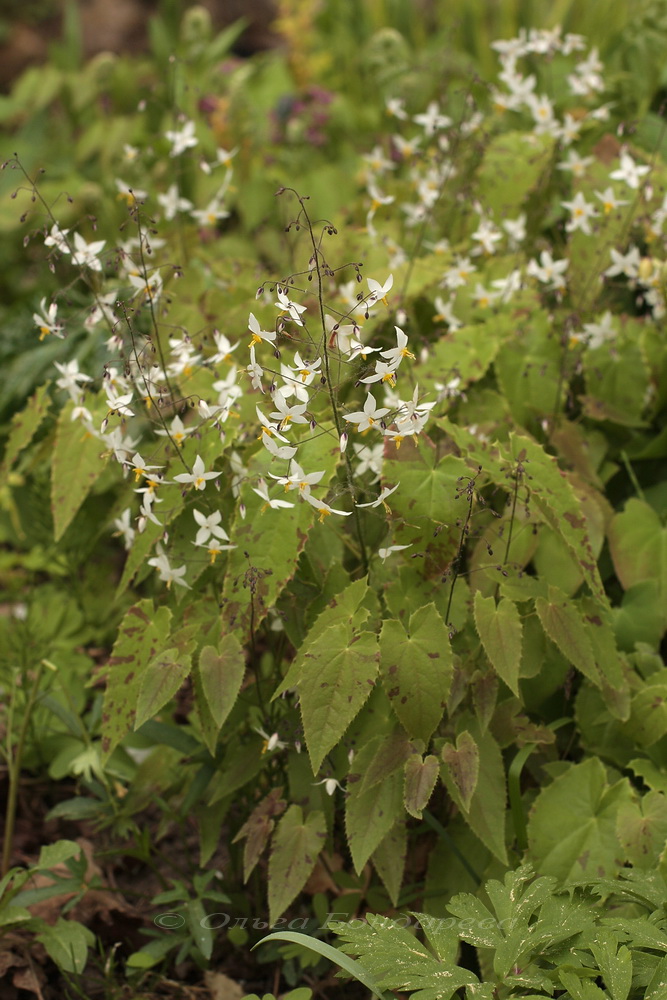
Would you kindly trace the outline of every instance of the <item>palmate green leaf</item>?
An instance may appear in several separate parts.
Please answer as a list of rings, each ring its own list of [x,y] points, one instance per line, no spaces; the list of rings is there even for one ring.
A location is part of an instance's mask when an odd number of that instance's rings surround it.
[[[632,801],[632,792],[628,780],[623,778],[610,787],[607,782],[604,766],[596,757],[579,764],[573,765],[540,792],[530,812],[528,823],[529,852],[539,871],[569,882],[580,878],[590,872],[599,876],[616,874],[623,862],[622,852],[615,832],[619,810],[623,805]]]
[[[51,465],[51,506],[54,523],[54,535],[56,542],[62,537],[94,484],[106,467],[107,458],[104,444],[86,430],[78,420],[72,420],[74,403],[70,401],[62,410],[58,419]]]
[[[522,628],[521,619],[515,603],[503,597],[497,606],[493,597],[483,598],[478,590],[475,595],[474,606],[475,624],[486,653],[498,675],[517,696],[519,693],[518,684],[522,647]]]
[[[141,684],[137,701],[134,728],[137,729],[147,721],[156,716],[162,707],[175,695],[190,672],[193,642],[184,650],[180,650],[176,647],[170,647],[162,651],[152,658],[142,672]]]
[[[143,671],[158,651],[168,644],[171,613],[165,606],[155,610],[152,601],[144,600],[130,608],[123,619],[107,667],[107,683],[104,700],[101,726],[103,759],[107,759],[123,737],[133,728],[137,702],[140,694]]]
[[[400,449],[394,452],[394,457],[386,459],[383,466],[383,476],[388,483],[400,483],[400,488],[391,498],[390,504],[393,515],[398,519],[394,534],[397,543],[428,547],[429,555],[441,565],[445,565],[454,557],[459,536],[455,526],[461,511],[461,502],[457,500],[458,477],[469,474],[469,469],[461,459],[452,455],[440,457],[435,447],[429,442],[420,438],[416,446],[410,441],[404,441]],[[435,528],[442,529],[434,536]]]
[[[546,135],[537,137],[518,131],[509,131],[493,138],[487,146],[478,173],[478,187],[477,196],[496,218],[512,218],[519,214],[519,210],[550,164],[554,147],[554,138]],[[516,171],[517,163],[521,163],[521,171]]]
[[[404,793],[404,804],[407,812],[417,819],[421,819],[423,809],[427,806],[439,775],[439,760],[433,755],[427,755],[423,760],[419,754],[412,754],[408,759],[405,766]]]
[[[618,812],[616,824],[617,835],[626,857],[635,868],[654,869],[667,842],[667,796],[657,791],[650,791],[637,802],[623,803]]]
[[[619,946],[618,937],[612,932],[599,928],[596,932],[595,938],[589,946],[600,970],[606,988],[611,995],[612,1000],[627,1000],[632,985],[633,967],[631,951],[624,945]]]
[[[242,647],[235,635],[231,633],[222,637],[217,647],[205,646],[199,654],[198,670],[207,704],[213,719],[218,728],[222,726],[233,706],[239,693],[245,672],[245,655]]]
[[[477,785],[479,774],[479,749],[474,739],[466,729],[458,735],[455,746],[446,742],[441,751],[444,763],[448,771],[450,778],[458,793],[464,808],[468,810]]]
[[[449,1000],[460,987],[479,982],[474,973],[456,966],[453,962],[444,962],[435,957],[408,929],[387,917],[368,913],[364,921],[332,922],[330,926],[341,940],[341,949],[347,954],[355,955],[381,987],[400,992],[409,992],[414,1000]]]
[[[329,960],[351,975],[374,994],[379,1000],[394,1000],[393,996],[382,990],[365,968],[334,947],[320,940],[298,932],[288,931],[281,931],[271,934],[259,941],[255,947],[270,941],[279,940],[300,945]],[[245,1000],[252,1000],[252,998],[245,998]],[[285,996],[286,1000],[291,994]]]
[[[407,827],[404,819],[400,819],[393,826],[380,843],[371,856],[372,862],[385,887],[393,906],[397,907],[404,873],[407,853]]]
[[[564,390],[559,374],[562,363],[562,350],[553,329],[553,317],[536,304],[527,313],[524,319],[515,320],[515,334],[505,340],[498,353],[494,367],[503,395],[508,402],[514,421],[521,426],[532,428],[546,415],[551,415],[560,405]]]
[[[615,515],[609,527],[609,547],[616,572],[625,590],[646,581],[654,581],[658,589],[659,607],[662,611],[663,627],[667,626],[667,527],[663,526],[656,511],[642,500],[631,498],[626,504],[623,512]]]
[[[450,330],[430,348],[428,368],[419,375],[420,384],[433,390],[436,382],[443,383],[457,376],[461,380],[462,386],[466,386],[482,378],[497,354],[500,337],[507,332],[514,317],[501,315],[495,318],[492,330],[487,323],[467,325],[455,330]]]
[[[621,336],[614,340],[613,345],[604,345],[596,349],[584,351],[582,364],[586,380],[586,396],[579,396],[579,402],[586,416],[593,420],[608,421],[628,427],[646,427],[646,422],[642,415],[645,408],[645,401],[649,387],[649,374],[638,345],[630,341],[626,334],[625,343]],[[639,332],[636,328],[633,332],[635,339]]]
[[[443,716],[453,673],[453,663],[448,630],[432,602],[412,613],[407,627],[393,619],[384,620],[380,637],[380,668],[383,684],[397,717],[410,737],[428,741]]]
[[[241,490],[240,503],[245,504],[245,517],[240,516],[239,507],[229,533],[237,547],[229,553],[221,600],[223,625],[226,631],[238,631],[243,642],[249,637],[251,624],[256,629],[296,571],[298,561],[318,512],[299,498],[298,491],[291,491],[287,499],[296,506],[286,509],[269,509],[252,488],[256,477],[267,474],[271,457],[264,448],[248,462],[249,478]],[[325,490],[333,475],[340,456],[337,436],[332,436],[329,429],[322,426],[319,435],[305,440],[299,452],[299,461],[308,472],[324,470],[324,475],[319,485]],[[333,514],[326,522],[337,521]],[[333,523],[329,530],[339,530]],[[317,493],[322,499],[326,493]]]
[[[30,442],[36,433],[47,414],[50,401],[48,393],[49,385],[45,384],[37,389],[30,398],[23,410],[13,416],[10,427],[3,462],[6,469],[10,469],[20,453]]]
[[[641,747],[649,747],[658,742],[667,732],[667,669],[663,669],[659,673],[652,675],[637,693],[633,696],[631,704],[630,717],[627,727],[628,735]]]
[[[505,835],[507,793],[505,772],[501,753],[497,743],[489,731],[483,731],[479,722],[473,715],[463,714],[459,720],[460,732],[468,731],[478,750],[479,758],[479,769],[477,782],[468,809],[446,763],[441,768],[441,775],[450,794],[462,811],[465,819],[475,834],[502,863],[507,863]]]
[[[324,757],[339,740],[370,694],[377,674],[379,656],[376,635],[370,632],[354,632],[348,624],[330,625],[308,648],[304,655],[304,668],[298,687],[305,739],[314,774],[318,772]]]
[[[644,1000],[662,1000],[667,994],[667,955],[660,960],[648,985],[644,996]]]
[[[268,880],[269,921],[272,925],[287,908],[303,887],[315,865],[326,838],[326,819],[321,811],[311,812],[305,820],[300,806],[292,805],[283,816],[279,823],[272,840],[272,847],[269,863]]]
[[[559,979],[568,992],[568,996],[573,1000],[608,1000],[604,991],[591,982],[589,978],[582,977],[576,972],[561,968],[558,971]]]
[[[375,751],[375,740],[363,746],[355,757],[348,778],[349,793],[345,805],[345,818],[347,838],[355,869],[359,873],[371,855],[378,847],[397,821],[404,818],[403,799],[403,778],[400,772],[394,772],[368,790],[364,789],[361,779]]]

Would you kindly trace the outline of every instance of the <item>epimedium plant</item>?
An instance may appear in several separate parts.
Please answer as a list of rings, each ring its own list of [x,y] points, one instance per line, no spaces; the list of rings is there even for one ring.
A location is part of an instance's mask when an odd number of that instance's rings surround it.
[[[243,151],[222,146],[183,90],[169,121],[151,107],[120,154],[126,174],[112,185],[126,205],[122,244],[115,245],[112,213],[95,229],[61,214],[17,155],[5,165],[22,173],[20,198],[63,292],[41,300],[32,317],[40,339],[74,345],[13,420],[3,460],[10,483],[8,537],[20,547],[36,509],[47,527],[36,568],[76,579],[89,621],[104,613],[87,594],[104,579],[106,629],[116,636],[89,703],[44,702],[48,736],[34,734],[35,760],[45,759],[47,738],[59,751],[53,776],[79,776],[79,794],[55,806],[54,818],[90,818],[118,837],[139,836],[139,814],[158,787],[168,821],[199,823],[199,866],[207,868],[223,834],[230,846],[223,897],[203,874],[175,882],[154,903],[179,903],[188,925],[174,941],[155,941],[131,956],[130,968],[147,969],[171,951],[210,960],[216,939],[201,930],[206,904],[230,901],[248,918],[239,885],[251,883],[256,905],[266,883],[268,912],[255,929],[282,919],[314,874],[327,874],[317,907],[351,913],[382,891],[386,909],[416,897],[434,915],[527,856],[541,875],[542,898],[526,914],[526,935],[543,905],[555,927],[567,904],[555,886],[579,883],[594,871],[607,886],[630,863],[639,878],[664,878],[667,829],[664,692],[665,494],[649,463],[664,454],[664,166],[658,157],[608,133],[602,64],[580,37],[555,31],[530,31],[495,45],[502,64],[498,82],[415,107],[398,91],[387,99],[388,124],[355,160],[361,178],[346,230],[319,218],[306,195],[282,186],[283,243],[271,242],[272,278],[253,259],[217,257],[217,234],[243,212],[244,189],[235,172]],[[584,892],[585,923],[572,972],[557,936],[544,932],[559,957],[540,978],[581,997],[623,938],[601,929]],[[472,996],[539,986],[511,981],[523,943],[471,941],[503,952],[492,985],[462,978]],[[409,944],[379,917],[345,942],[366,961],[386,933],[390,951]],[[381,988],[418,989],[411,979],[385,980]],[[460,934],[442,945],[452,964]],[[415,869],[418,842],[429,858]]]

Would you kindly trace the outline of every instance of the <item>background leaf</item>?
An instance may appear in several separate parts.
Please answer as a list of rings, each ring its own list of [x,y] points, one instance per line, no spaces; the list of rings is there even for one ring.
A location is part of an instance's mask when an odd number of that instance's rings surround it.
[[[292,804],[281,819],[273,837],[268,876],[269,921],[272,925],[286,909],[303,887],[315,865],[318,856],[323,847],[326,834],[326,823],[322,811],[314,811],[304,820],[301,807]]]

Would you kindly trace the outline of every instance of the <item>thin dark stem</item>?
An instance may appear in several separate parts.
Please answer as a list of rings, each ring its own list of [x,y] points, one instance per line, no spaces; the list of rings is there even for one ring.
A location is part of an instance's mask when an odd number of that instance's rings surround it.
[[[312,224],[303,199],[297,192],[290,188],[299,202],[310,238],[313,251],[312,262],[317,275],[317,293],[322,333],[322,346],[325,375],[331,408],[339,442],[341,441],[344,430],[341,420],[333,385],[332,384],[325,318],[323,281],[321,266],[321,252],[316,240]],[[367,575],[369,571],[369,562],[358,510],[354,501],[356,497],[356,490],[354,484],[354,477],[350,455],[344,451],[343,456],[345,463],[347,483],[353,502],[353,516],[359,547],[359,552],[364,574]]]

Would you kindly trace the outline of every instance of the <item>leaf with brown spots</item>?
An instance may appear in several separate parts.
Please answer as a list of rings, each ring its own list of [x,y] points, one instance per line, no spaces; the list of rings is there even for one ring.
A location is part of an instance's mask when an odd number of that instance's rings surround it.
[[[321,811],[312,811],[304,821],[301,806],[292,805],[282,818],[273,837],[269,868],[268,898],[269,902],[269,921],[272,925],[287,908],[305,884],[325,843],[326,833],[326,823],[324,815]]]
[[[169,647],[152,658],[142,673],[141,685],[137,701],[134,728],[138,729],[146,722],[155,717],[162,707],[175,695],[191,671],[191,653],[195,644],[193,640],[181,651],[175,646]]]
[[[164,606],[155,611],[152,600],[143,600],[129,609],[123,618],[107,667],[107,685],[105,693],[102,718],[102,750],[105,761],[122,738],[134,727],[136,707],[140,692],[144,670],[153,657],[168,644],[171,612]]]
[[[233,843],[245,839],[243,862],[244,870],[244,883],[248,880],[261,855],[264,850],[275,825],[275,817],[279,816],[285,809],[286,803],[281,797],[283,789],[279,787],[273,789],[256,807],[233,839]]]
[[[439,761],[434,755],[427,755],[423,760],[419,754],[412,754],[405,764],[404,803],[407,812],[416,819],[421,819],[423,810],[427,806],[439,775]]]
[[[378,657],[377,636],[371,632],[355,632],[349,624],[340,623],[327,628],[305,651],[303,673],[298,685],[305,738],[314,775],[318,772],[324,757],[338,741],[370,695],[378,669]]]

